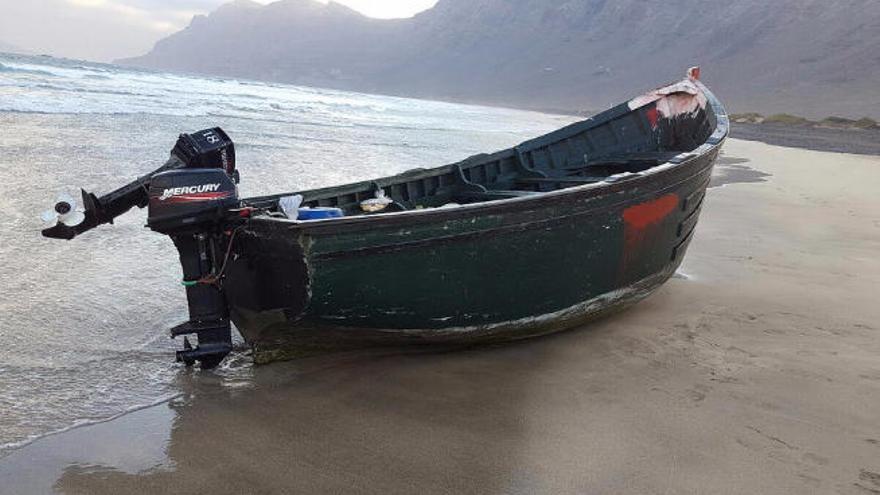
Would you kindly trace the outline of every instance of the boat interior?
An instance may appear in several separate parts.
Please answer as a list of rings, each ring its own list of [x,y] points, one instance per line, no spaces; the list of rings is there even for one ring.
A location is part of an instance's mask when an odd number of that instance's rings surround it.
[[[249,199],[246,204],[280,212],[279,199],[292,194],[301,195],[302,207],[340,209],[343,216],[365,215],[376,211],[387,212],[439,207],[532,196],[552,191],[589,184],[622,180],[662,164],[681,159],[682,154],[696,149],[713,133],[715,120],[710,107],[670,119],[657,119],[654,103],[632,110],[624,104],[585,120],[496,153],[476,155],[457,163],[431,169],[416,169],[394,176],[339,186]],[[381,197],[388,204],[375,211],[365,207],[364,203]]]

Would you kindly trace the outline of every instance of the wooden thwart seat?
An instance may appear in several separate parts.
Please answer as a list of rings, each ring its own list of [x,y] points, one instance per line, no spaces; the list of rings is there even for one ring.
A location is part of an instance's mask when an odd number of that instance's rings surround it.
[[[607,177],[548,177],[546,178],[522,178],[515,181],[518,184],[528,185],[541,184],[587,184],[600,182]]]
[[[572,171],[582,170],[591,167],[595,167],[630,164],[637,163],[645,163],[658,164],[667,162],[673,159],[681,153],[680,151],[652,151],[650,152],[637,152],[590,157],[586,162],[572,167],[568,167],[567,170]]]

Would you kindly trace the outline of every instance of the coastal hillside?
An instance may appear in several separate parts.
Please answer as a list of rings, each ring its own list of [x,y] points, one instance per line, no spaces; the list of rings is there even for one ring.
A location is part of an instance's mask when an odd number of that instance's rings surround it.
[[[559,0],[440,0],[435,7],[408,20],[375,20],[335,3],[324,4],[309,0],[284,0],[264,6],[247,0],[237,0],[206,16],[196,16],[187,28],[158,42],[149,54],[119,62],[136,66],[268,80],[359,91],[552,110],[583,111],[602,109],[636,91],[681,77],[688,65],[701,64],[706,79],[733,111],[789,112],[817,119],[828,115],[880,117],[880,3],[875,0],[780,0],[772,2],[753,0]]]

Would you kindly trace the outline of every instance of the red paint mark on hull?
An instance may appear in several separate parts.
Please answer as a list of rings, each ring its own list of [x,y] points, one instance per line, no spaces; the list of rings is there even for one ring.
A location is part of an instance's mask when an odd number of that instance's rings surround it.
[[[642,276],[640,266],[643,260],[651,259],[652,241],[657,238],[658,228],[661,224],[679,205],[679,197],[675,193],[670,193],[654,200],[628,207],[623,212],[622,217],[624,221],[624,243],[620,269],[620,280],[628,279],[630,275],[637,277]]]
[[[623,218],[628,226],[640,231],[650,224],[658,222],[662,220],[678,206],[679,202],[678,196],[674,193],[670,193],[655,200],[643,203],[626,208],[623,213]]]
[[[650,124],[652,129],[656,129],[658,124],[659,116],[659,112],[656,105],[647,110],[646,111],[646,116]]]

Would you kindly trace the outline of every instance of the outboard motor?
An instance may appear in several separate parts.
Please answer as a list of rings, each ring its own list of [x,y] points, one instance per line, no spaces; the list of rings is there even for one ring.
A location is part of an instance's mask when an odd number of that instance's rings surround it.
[[[235,235],[241,221],[238,208],[240,203],[237,191],[238,173],[235,168],[234,144],[219,127],[180,136],[167,163],[152,173],[100,198],[83,190],[84,213],[74,218],[81,223],[73,225],[69,214],[59,215],[57,224],[42,231],[45,237],[70,239],[103,223],[112,223],[113,219],[135,206],[142,208],[148,206],[148,228],[170,236],[178,250],[183,271],[183,284],[186,288],[190,320],[171,329],[172,337],[195,334],[199,341],[194,349],[188,339],[184,338],[184,350],[177,352],[177,359],[190,366],[198,360],[203,368],[214,368],[232,350],[231,329],[228,308],[222,287],[223,275],[231,254]],[[70,200],[65,200],[65,205],[55,207],[55,211],[71,209]]]
[[[194,350],[187,337],[184,337],[184,350],[177,352],[177,360],[192,365],[198,359],[205,368],[215,367],[231,350],[232,346],[228,307],[220,285],[220,279],[229,255],[224,255],[232,246],[233,237],[224,235],[223,224],[229,210],[238,206],[237,189],[231,177],[222,168],[206,169],[198,168],[163,172],[153,177],[149,190],[148,226],[156,231],[170,236],[178,250],[183,271],[183,283],[186,288],[190,320],[173,328],[171,332],[172,337],[193,334],[198,335],[198,345]]]

